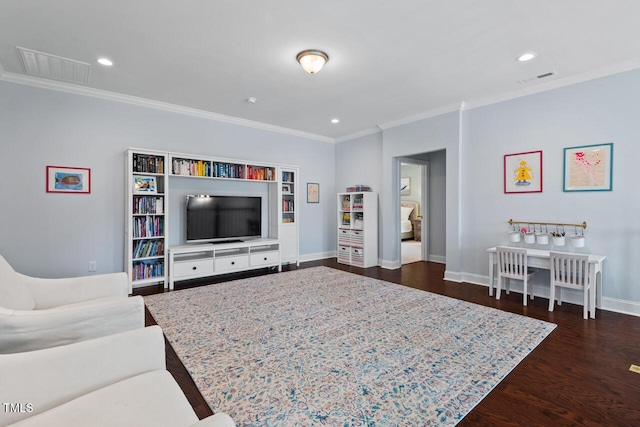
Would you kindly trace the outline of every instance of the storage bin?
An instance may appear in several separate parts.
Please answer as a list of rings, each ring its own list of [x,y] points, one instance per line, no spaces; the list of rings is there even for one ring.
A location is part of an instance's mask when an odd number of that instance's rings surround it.
[[[571,236],[570,241],[571,239],[571,245],[576,248],[581,248],[585,246],[585,237],[582,235],[573,235],[575,236]]]
[[[540,233],[536,234],[536,243],[540,245],[545,245],[549,244],[549,234],[545,233]]]

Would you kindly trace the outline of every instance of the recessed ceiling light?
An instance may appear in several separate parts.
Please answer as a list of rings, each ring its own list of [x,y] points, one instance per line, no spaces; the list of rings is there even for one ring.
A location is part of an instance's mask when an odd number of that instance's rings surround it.
[[[106,66],[112,66],[113,64],[113,62],[109,59],[105,57],[102,57],[97,60],[97,62],[100,64]]]
[[[526,62],[534,59],[537,55],[535,52],[527,52],[517,57],[517,61],[522,62]]]
[[[258,100],[254,97],[250,97],[245,100],[249,103],[255,104],[257,101]]]
[[[333,119],[331,119],[331,123],[336,124],[337,124],[341,121],[339,119],[335,118]]]

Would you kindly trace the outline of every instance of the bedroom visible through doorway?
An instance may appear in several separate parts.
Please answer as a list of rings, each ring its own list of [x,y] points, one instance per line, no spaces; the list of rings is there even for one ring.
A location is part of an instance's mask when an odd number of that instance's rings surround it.
[[[405,162],[401,162],[400,185],[400,222],[401,254],[401,264],[406,264],[426,260],[426,249],[422,242],[423,240],[423,217],[426,211],[424,192],[426,192],[427,187],[426,182],[428,174],[427,169],[428,164],[421,162]]]

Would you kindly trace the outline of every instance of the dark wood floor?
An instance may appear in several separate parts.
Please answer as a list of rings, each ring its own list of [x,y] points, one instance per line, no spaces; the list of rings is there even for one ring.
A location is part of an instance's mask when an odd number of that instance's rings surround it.
[[[500,301],[488,296],[487,287],[443,281],[444,265],[425,262],[408,264],[397,270],[387,270],[377,267],[365,269],[338,264],[335,259],[300,264],[300,268],[324,265],[440,294],[558,324],[557,328],[484,399],[463,419],[459,426],[640,426],[640,374],[629,371],[630,364],[640,365],[640,318],[598,310],[595,319],[583,320],[581,306],[566,303],[549,313],[547,299],[537,298],[526,307],[522,305],[521,294],[503,295]],[[204,418],[212,413],[172,348],[167,342],[167,366],[182,388],[200,418]],[[162,288],[150,287],[137,290],[137,295],[162,292]],[[147,313],[147,324],[155,324],[153,318]],[[187,286],[199,286],[204,282],[196,282]]]

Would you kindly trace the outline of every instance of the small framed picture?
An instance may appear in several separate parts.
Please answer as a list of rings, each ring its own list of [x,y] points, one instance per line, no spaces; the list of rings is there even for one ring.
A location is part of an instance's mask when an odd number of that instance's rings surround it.
[[[411,181],[410,177],[404,177],[402,178],[401,179],[401,184],[400,195],[403,196],[410,195],[411,193]]]
[[[319,183],[307,183],[307,203],[319,203]]]
[[[87,168],[67,167],[59,166],[46,166],[46,191],[52,193],[68,193],[89,194],[91,191],[91,170]]]
[[[564,169],[563,190],[566,192],[585,191],[612,191],[612,178],[613,142],[604,144],[574,147],[564,148]]]
[[[150,176],[134,176],[133,180],[133,193],[142,193],[157,194],[156,177]]]
[[[523,193],[542,192],[542,151],[527,152],[504,155],[504,193]]]
[[[292,194],[291,184],[282,184],[282,193],[285,194]]]

